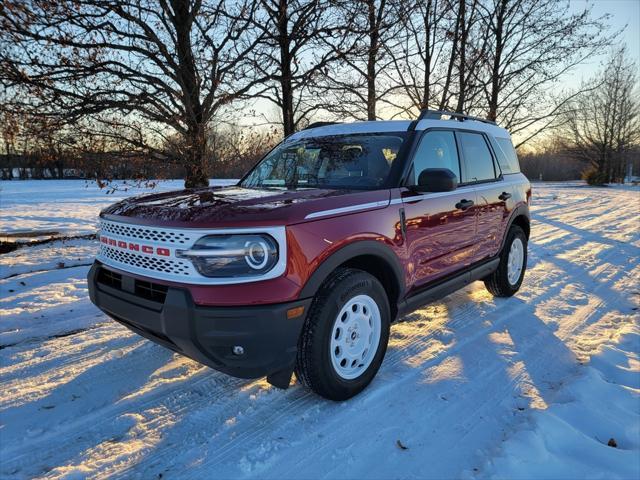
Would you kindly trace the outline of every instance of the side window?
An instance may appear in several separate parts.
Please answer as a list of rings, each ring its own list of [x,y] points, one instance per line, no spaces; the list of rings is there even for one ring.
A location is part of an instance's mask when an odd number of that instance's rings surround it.
[[[446,168],[450,170],[460,179],[460,168],[457,149],[454,135],[452,131],[436,131],[428,131],[422,138],[414,156],[413,165],[410,180],[414,186],[417,184],[418,177],[423,170],[429,168]]]
[[[461,146],[465,163],[465,178],[462,179],[464,183],[488,180],[492,180],[496,178],[493,159],[488,146],[483,135],[475,133],[463,132],[459,132],[458,136]]]
[[[515,149],[510,139],[508,138],[500,138],[496,137],[496,141],[499,147],[499,152],[503,153],[504,157],[504,160],[500,159],[499,161],[501,169],[503,173],[516,173],[520,172],[520,168],[519,163]]]

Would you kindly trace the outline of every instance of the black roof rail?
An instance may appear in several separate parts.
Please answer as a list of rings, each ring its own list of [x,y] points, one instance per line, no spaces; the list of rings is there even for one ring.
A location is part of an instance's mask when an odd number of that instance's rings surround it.
[[[435,119],[439,120],[442,119],[442,116],[449,116],[452,120],[456,120],[461,121],[470,120],[477,121],[489,124],[496,125],[497,122],[486,119],[481,118],[459,113],[447,111],[433,110],[423,109],[420,113],[417,119],[411,122],[410,126],[408,127],[408,131],[414,131],[419,121],[426,119]]]
[[[333,125],[343,123],[341,122],[322,121],[316,122],[310,124],[301,130],[305,130],[320,127],[331,125]]]

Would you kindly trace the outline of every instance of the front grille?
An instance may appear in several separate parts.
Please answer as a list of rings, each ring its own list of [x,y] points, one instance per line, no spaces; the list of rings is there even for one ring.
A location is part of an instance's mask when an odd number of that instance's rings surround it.
[[[122,251],[104,244],[100,244],[100,256],[106,259],[112,260],[119,263],[132,266],[146,270],[182,276],[189,276],[192,267],[187,261],[168,259]]]
[[[144,277],[149,279],[188,284],[199,284],[210,285],[243,283],[266,280],[282,275],[286,268],[286,227],[264,227],[255,233],[269,233],[278,243],[280,257],[276,266],[268,274],[239,278],[213,278],[204,276],[198,272],[191,260],[180,256],[180,250],[188,250],[201,238],[208,235],[223,235],[250,232],[246,229],[233,229],[169,228],[122,223],[101,219],[99,232],[100,244],[97,260],[104,264],[117,270]]]
[[[121,237],[136,238],[134,239],[174,244],[180,245],[191,244],[197,239],[197,237],[184,232],[168,230],[159,228],[149,227],[134,226],[126,224],[104,221],[100,221],[100,231],[104,233],[115,235]]]
[[[139,280],[135,280],[135,295],[152,301],[160,303],[164,303],[168,289],[168,287],[164,285]]]
[[[97,279],[99,283],[118,289],[122,289],[122,276],[119,274],[103,268],[100,268],[98,274]]]
[[[203,234],[199,232],[182,229],[170,229],[158,227],[150,227],[114,222],[101,219],[100,224],[100,242],[98,258],[102,263],[127,272],[169,281],[190,282],[201,277],[198,273],[190,260],[177,257],[177,250],[190,248]]]

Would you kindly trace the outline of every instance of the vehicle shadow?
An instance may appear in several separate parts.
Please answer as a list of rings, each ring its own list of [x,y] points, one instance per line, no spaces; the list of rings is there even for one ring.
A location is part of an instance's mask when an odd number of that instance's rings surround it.
[[[626,255],[640,255],[640,248],[633,245],[627,242],[607,237],[601,233],[576,227],[570,224],[556,220],[543,216],[535,216],[534,221],[547,224],[574,234],[580,239],[582,243],[589,240],[608,245],[620,250],[621,256]],[[634,240],[640,239],[640,234],[636,231],[634,235]]]
[[[295,385],[287,391],[276,390],[262,381],[202,385],[202,398],[185,410],[183,403],[169,403],[175,414],[170,424],[158,425],[160,441],[130,464],[115,473],[119,476],[138,475],[176,475],[188,468],[190,477],[210,476],[215,472],[228,476],[238,475],[271,478],[298,478],[305,472],[321,471],[332,477],[352,478],[374,472],[373,478],[385,478],[394,471],[396,460],[419,478],[439,478],[459,475],[461,469],[472,469],[481,459],[471,454],[464,466],[460,464],[460,449],[476,452],[480,447],[495,448],[505,436],[503,427],[525,419],[529,409],[542,408],[553,401],[556,390],[565,378],[575,373],[578,363],[573,353],[554,333],[553,328],[535,314],[535,306],[516,297],[465,310],[463,305],[477,305],[477,300],[466,289],[431,307],[442,309],[444,318],[436,328],[430,328],[428,320],[419,312],[394,327],[401,342],[391,346],[378,376],[365,392],[345,403],[328,402]],[[350,446],[361,434],[370,435],[368,448],[353,452]],[[411,447],[400,459],[396,441],[400,439]],[[349,467],[332,469],[344,455]],[[183,452],[169,462],[165,459],[176,451]],[[380,457],[380,448],[389,450],[389,456]],[[221,375],[211,371],[206,376]]]
[[[374,383],[363,396],[352,400],[354,410],[365,409],[368,414],[348,423],[353,431],[384,432],[382,436],[369,440],[370,446],[349,459],[350,471],[335,474],[339,477],[359,477],[375,471],[374,478],[389,478],[396,469],[397,462],[401,462],[404,471],[418,478],[455,478],[464,470],[471,472],[480,465],[483,456],[477,453],[497,448],[508,433],[503,430],[505,425],[514,428],[533,409],[544,408],[554,400],[558,388],[566,378],[574,374],[579,366],[575,356],[565,343],[555,336],[553,328],[535,314],[535,307],[517,298],[495,301],[499,311],[484,311],[456,323],[456,307],[459,302],[475,302],[466,291],[451,296],[452,309],[447,322],[422,337],[407,350],[402,344],[390,348],[388,358]],[[311,458],[310,471],[331,462],[331,456],[327,453]],[[400,457],[389,447],[398,439],[411,450]],[[424,323],[425,319],[418,313],[404,323],[407,328],[416,323]],[[337,441],[336,450],[347,447],[354,437],[347,434],[345,441]],[[467,459],[461,460],[460,451],[470,452]],[[380,458],[379,451],[389,451],[389,457]],[[394,357],[400,357],[401,361],[393,362]],[[273,477],[278,469],[272,469]]]

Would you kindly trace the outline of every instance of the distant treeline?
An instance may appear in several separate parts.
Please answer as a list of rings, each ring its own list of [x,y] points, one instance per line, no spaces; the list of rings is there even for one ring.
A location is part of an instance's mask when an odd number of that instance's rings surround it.
[[[126,149],[107,151],[82,151],[59,144],[54,148],[39,148],[20,154],[0,154],[0,180],[81,178],[106,180],[133,179],[185,178],[185,168],[179,157],[180,151],[169,144],[165,151],[131,151]],[[206,152],[212,178],[239,178],[278,142],[276,134],[270,130],[264,130],[245,133],[232,128],[210,134]]]
[[[561,181],[583,179],[585,180],[592,168],[591,163],[576,159],[570,152],[553,149],[549,149],[545,151],[533,153],[530,152],[519,155],[522,172],[531,180],[554,181]],[[636,177],[640,177],[640,148],[635,147],[624,156],[628,157],[623,162],[626,166],[624,177],[619,179],[619,181],[632,181],[628,178],[629,170],[629,165],[631,165],[632,176]]]
[[[182,178],[184,171],[180,162],[173,161],[170,152],[163,156],[126,152],[110,152],[76,155],[71,152],[61,152],[60,156],[53,157],[49,155],[34,153],[27,155],[0,155],[0,180],[81,178],[92,179],[133,179]],[[213,144],[218,148],[210,152],[215,178],[239,178],[273,147],[276,138],[271,135],[256,135],[240,138],[240,134],[228,132],[224,135],[219,135]],[[571,152],[555,147],[539,151],[519,154],[521,169],[529,179],[539,181],[558,181],[575,180],[583,178],[590,168],[591,163],[575,158]],[[625,154],[624,165],[631,165],[631,171],[634,177],[640,177],[640,148],[635,147]],[[230,148],[240,142],[244,142],[242,148]],[[629,173],[628,166],[624,176]]]

